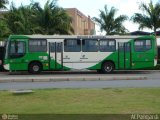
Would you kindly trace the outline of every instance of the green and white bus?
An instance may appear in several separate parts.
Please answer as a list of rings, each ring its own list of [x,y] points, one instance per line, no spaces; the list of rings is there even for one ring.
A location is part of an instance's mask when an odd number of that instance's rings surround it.
[[[4,68],[10,71],[28,71],[31,73],[39,73],[42,71],[57,71],[64,70],[62,71],[71,70],[96,70],[105,73],[109,73],[115,70],[129,70],[150,68],[151,67],[156,66],[157,62],[157,49],[155,36],[95,36],[90,36],[62,35],[11,35],[7,41],[6,52],[4,62]]]

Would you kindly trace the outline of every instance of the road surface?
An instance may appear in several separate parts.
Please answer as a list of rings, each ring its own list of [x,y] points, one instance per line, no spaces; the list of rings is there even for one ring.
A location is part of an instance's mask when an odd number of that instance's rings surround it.
[[[110,80],[112,81],[71,81],[53,82],[25,82],[27,83],[22,82],[18,82],[4,83],[0,83],[0,90],[9,90],[26,89],[37,89],[54,88],[125,88],[146,87],[160,87],[160,80],[127,80],[114,80],[116,81]]]
[[[44,73],[40,75],[30,75],[26,73],[22,74],[23,73],[17,73],[13,75],[9,75],[8,73],[0,73],[0,79],[9,79],[7,80],[14,79],[20,81],[18,82],[14,81],[6,82],[8,83],[2,82],[0,84],[0,90],[4,90],[23,89],[35,89],[54,88],[106,88],[133,87],[160,87],[160,71],[136,71],[132,72],[117,72],[113,74],[98,74],[94,72],[74,72],[70,73],[62,72],[54,72]],[[56,77],[60,78],[64,78],[64,80],[57,79],[56,81],[47,81],[49,80],[53,80],[49,78],[56,78]],[[137,79],[137,76],[141,77],[143,76],[147,79]],[[82,79],[80,79],[84,77],[84,78],[88,78],[86,80]],[[37,82],[33,82],[32,79],[35,79],[36,81]],[[67,79],[69,78],[73,78],[71,80]],[[103,80],[102,80],[98,78],[103,78]],[[124,80],[122,78],[128,78]],[[23,81],[25,80],[30,80],[28,81]],[[78,78],[77,80],[74,78]],[[136,77],[136,79],[133,78]]]

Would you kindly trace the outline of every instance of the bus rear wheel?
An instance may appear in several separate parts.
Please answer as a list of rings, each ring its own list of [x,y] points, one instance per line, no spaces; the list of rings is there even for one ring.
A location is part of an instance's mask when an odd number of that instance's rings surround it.
[[[32,62],[34,63],[29,64],[29,73],[36,74],[40,73],[42,70],[42,65],[41,64],[37,62]]]
[[[102,72],[105,73],[109,73],[113,72],[114,68],[114,64],[111,62],[105,62],[104,64],[103,62],[102,68]]]

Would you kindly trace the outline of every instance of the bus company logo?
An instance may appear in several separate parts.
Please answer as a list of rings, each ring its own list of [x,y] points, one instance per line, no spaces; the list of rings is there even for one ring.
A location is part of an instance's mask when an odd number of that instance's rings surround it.
[[[6,114],[2,114],[2,120],[7,120],[8,119],[8,115]]]

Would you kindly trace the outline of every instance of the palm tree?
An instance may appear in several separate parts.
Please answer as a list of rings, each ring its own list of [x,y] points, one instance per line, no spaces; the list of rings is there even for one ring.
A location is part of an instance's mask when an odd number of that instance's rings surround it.
[[[31,22],[32,18],[31,19],[32,15],[32,11],[30,7],[31,6],[25,6],[25,7],[22,5],[18,8],[15,7],[13,3],[12,4],[10,10],[7,14],[4,15],[5,18],[4,18],[9,28],[12,32],[12,34],[31,34],[33,33],[32,26],[33,23]]]
[[[65,10],[61,8],[56,5],[56,0],[54,0],[51,2],[47,1],[43,9],[42,7],[37,3],[32,2],[30,5],[25,6],[21,5],[20,7],[16,8],[14,4],[12,3],[9,11],[4,15],[4,19],[6,23],[12,34],[70,34],[71,30],[72,30],[71,25],[71,19],[65,11]]]
[[[56,3],[56,0],[54,0],[51,2],[47,1],[43,8],[42,9],[40,5],[38,4],[40,3],[34,3],[32,7],[32,8],[34,12],[34,20],[35,22],[33,23],[37,23],[37,32],[39,32],[43,34],[70,34],[71,30],[72,32],[71,23],[71,19],[68,15],[63,8],[58,7]]]
[[[1,13],[0,16],[0,40],[5,40],[3,38],[7,37],[10,32],[10,31],[4,19],[3,18],[3,14],[5,13]],[[8,0],[0,0],[0,9],[2,9],[6,8],[5,4],[8,4]]]
[[[138,23],[139,25],[139,29],[149,28],[149,29],[153,30],[156,35],[156,31],[159,27],[160,29],[160,3],[156,3],[154,6],[152,1],[150,1],[150,3],[148,5],[144,3],[141,3],[139,7],[140,9],[141,11],[142,9],[143,14],[139,13],[135,13],[131,18],[131,19],[134,23]]]
[[[0,19],[0,42],[2,39],[3,41],[5,37],[6,39],[11,32],[6,23],[3,19]]]
[[[6,8],[5,4],[8,4],[8,0],[0,0],[0,8]]]
[[[101,31],[105,31],[106,33],[106,35],[121,34],[126,33],[127,31],[127,30],[123,25],[122,23],[128,19],[129,18],[125,15],[121,15],[117,17],[115,17],[116,14],[118,10],[113,7],[112,6],[110,10],[109,11],[106,4],[104,7],[104,11],[100,10],[99,18],[95,17],[92,19],[100,25],[100,29]]]

